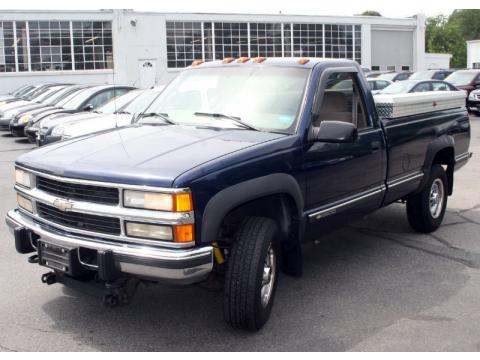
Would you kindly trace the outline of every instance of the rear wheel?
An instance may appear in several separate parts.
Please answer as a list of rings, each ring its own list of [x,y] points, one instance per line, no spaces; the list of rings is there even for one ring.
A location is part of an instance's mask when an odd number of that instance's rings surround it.
[[[271,311],[278,278],[278,248],[276,239],[278,232],[276,223],[272,219],[252,217],[244,221],[237,232],[227,263],[227,269],[225,281],[224,308],[224,318],[232,327],[254,331],[259,330],[267,321]]]
[[[430,177],[424,188],[420,193],[413,196],[407,200],[407,216],[411,227],[415,230],[422,233],[429,233],[438,229],[442,222],[446,211],[448,196],[448,181],[444,170],[440,165],[434,164],[430,173]]]

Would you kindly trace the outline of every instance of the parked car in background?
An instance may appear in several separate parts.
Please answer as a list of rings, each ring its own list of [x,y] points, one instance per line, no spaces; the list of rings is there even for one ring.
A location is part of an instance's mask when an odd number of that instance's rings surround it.
[[[405,71],[403,72],[394,72],[384,73],[375,78],[378,78],[376,79],[387,80],[393,82],[401,81],[409,79],[409,78],[412,74],[412,72],[409,72]]]
[[[454,72],[453,70],[428,70],[426,71],[422,71],[413,73],[409,78],[409,80],[443,80]]]
[[[458,89],[466,91],[468,96],[471,91],[475,90],[480,88],[480,69],[478,70],[460,70],[456,71],[444,80],[456,86]]]
[[[23,108],[10,122],[9,127],[11,133],[15,136],[25,136],[25,129],[30,120],[37,115],[55,108],[56,105],[78,92],[89,87],[88,85],[70,85],[66,86],[49,98],[44,102],[42,107],[36,107],[33,109],[28,109]]]
[[[26,92],[19,96],[11,97],[0,102],[0,112],[6,104],[19,103],[24,102],[33,101],[50,87],[58,85],[62,85],[63,84],[45,83],[40,84],[35,84],[32,88],[27,90]]]
[[[372,94],[375,94],[379,92],[392,84],[392,82],[388,80],[386,80],[375,78],[367,78],[367,82],[369,83]]]
[[[468,97],[467,102],[467,107],[469,111],[474,113],[478,116],[480,116],[480,89],[476,89],[476,90],[471,91]]]
[[[446,81],[428,80],[420,81],[422,80],[407,80],[393,83],[384,89],[377,93],[380,94],[390,94],[413,93],[423,92],[438,91],[459,91],[456,87]]]
[[[33,132],[34,140],[38,131],[38,121],[48,118],[51,119],[57,117],[84,111],[90,111],[95,110],[102,106],[114,98],[122,95],[135,88],[130,86],[106,85],[100,85],[98,86],[92,86],[81,90],[58,103],[55,108],[46,110],[36,115],[29,122],[26,128],[25,133],[30,140]]]
[[[28,92],[30,90],[34,88],[34,85],[24,85],[22,86],[16,90],[8,94],[2,95],[0,95],[0,102],[5,101],[12,99],[14,99],[20,97],[24,94]]]
[[[31,97],[31,100],[23,100],[8,102],[0,106],[0,130],[9,130],[9,126],[10,122],[14,117],[25,109],[31,108],[32,109],[43,107],[45,102],[65,85],[54,85],[45,87],[38,91],[37,91],[35,95]]]
[[[122,107],[117,104],[108,103],[99,109],[100,114],[95,114],[96,116],[88,118],[82,118],[80,114],[76,114],[64,117],[65,121],[50,127],[48,131],[42,122],[41,122],[37,145],[41,145],[93,133],[129,125],[135,121],[138,115],[144,112],[163,90],[163,85],[152,89],[146,90],[132,91],[122,96],[124,98],[135,92],[135,98]]]

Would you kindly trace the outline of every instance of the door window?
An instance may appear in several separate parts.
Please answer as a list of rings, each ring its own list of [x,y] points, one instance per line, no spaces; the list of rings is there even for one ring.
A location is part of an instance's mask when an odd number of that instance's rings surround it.
[[[433,91],[450,91],[450,89],[446,83],[436,82],[434,83],[432,83],[432,87]]]
[[[339,72],[333,73],[328,78],[320,109],[318,116],[314,121],[314,126],[318,126],[323,121],[340,121],[353,123],[359,130],[369,126],[361,95],[356,73]]]
[[[425,92],[432,91],[431,88],[431,84],[429,83],[420,83],[413,88],[411,92],[414,93],[421,92]]]
[[[377,86],[376,85],[377,89],[378,90],[382,90],[388,86],[389,86],[390,83],[386,81],[380,80],[379,80],[376,82]]]

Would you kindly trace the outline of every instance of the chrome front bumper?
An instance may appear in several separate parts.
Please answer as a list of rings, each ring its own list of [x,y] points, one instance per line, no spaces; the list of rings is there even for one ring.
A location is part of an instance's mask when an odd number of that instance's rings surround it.
[[[204,280],[213,269],[213,248],[209,246],[186,249],[165,249],[151,246],[115,243],[111,240],[84,236],[68,233],[50,226],[34,221],[29,217],[16,210],[10,210],[6,217],[6,222],[12,234],[17,230],[24,229],[36,235],[43,241],[59,246],[73,247],[97,251],[111,251],[113,255],[115,266],[121,273],[158,281],[179,284],[191,284]]]

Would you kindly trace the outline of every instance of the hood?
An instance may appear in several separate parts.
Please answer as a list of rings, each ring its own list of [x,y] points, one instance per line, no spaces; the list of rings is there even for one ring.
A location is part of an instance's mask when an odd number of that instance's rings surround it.
[[[285,136],[285,135],[245,130],[219,130],[189,126],[143,125],[123,128],[98,134],[49,145],[20,156],[17,160],[18,165],[60,176],[118,183],[171,187],[176,177],[189,170],[202,164],[234,152]]]
[[[89,134],[101,131],[130,125],[132,120],[132,115],[126,114],[106,114],[93,118],[81,119],[77,119],[69,122],[63,125],[65,129],[64,135],[72,137]]]
[[[11,111],[17,108],[19,108],[23,106],[28,105],[35,104],[33,103],[28,101],[20,100],[19,101],[15,101],[10,103],[5,104],[0,106],[0,113],[6,113]]]
[[[42,127],[51,128],[57,125],[67,123],[98,117],[102,115],[97,113],[87,112],[83,112],[79,113],[72,114],[60,113],[55,113],[49,116],[42,121]]]

